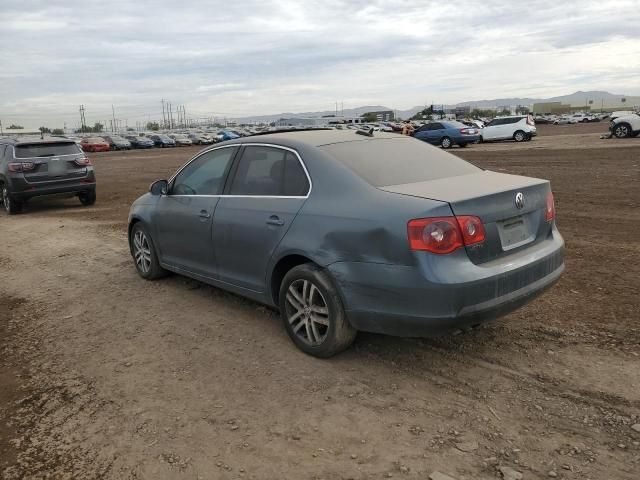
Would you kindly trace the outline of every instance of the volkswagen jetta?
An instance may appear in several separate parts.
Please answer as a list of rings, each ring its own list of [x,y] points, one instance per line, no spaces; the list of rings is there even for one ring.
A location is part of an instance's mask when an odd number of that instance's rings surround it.
[[[503,315],[528,302],[558,279],[564,268],[562,238],[555,225],[555,209],[549,181],[482,170],[457,157],[415,139],[392,134],[326,130],[267,134],[234,140],[199,152],[169,179],[154,182],[147,193],[133,203],[129,217],[129,245],[138,272],[144,279],[157,279],[170,270],[279,308],[288,335],[303,352],[326,358],[348,347],[359,330],[406,336],[422,336],[461,326],[473,325]]]

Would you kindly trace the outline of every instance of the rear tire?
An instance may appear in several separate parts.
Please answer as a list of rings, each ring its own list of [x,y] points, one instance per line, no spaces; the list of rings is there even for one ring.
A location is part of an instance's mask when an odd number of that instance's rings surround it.
[[[329,358],[346,349],[352,344],[358,331],[351,326],[347,319],[342,302],[337,290],[328,274],[324,270],[313,264],[302,264],[291,269],[285,276],[281,284],[279,295],[279,304],[281,315],[286,331],[295,345],[305,353],[320,358]]]
[[[161,278],[167,275],[167,271],[161,267],[157,255],[153,242],[146,228],[139,222],[132,227],[129,240],[131,254],[134,260],[134,264],[139,275],[146,280],[153,280]]]
[[[95,204],[96,200],[96,191],[94,190],[90,190],[90,191],[78,193],[78,197],[80,201],[83,206],[89,206]]]
[[[479,143],[481,144],[484,143],[484,139],[483,136],[480,136],[478,142]]]
[[[17,201],[11,196],[7,186],[3,184],[1,187],[1,197],[3,206],[8,215],[14,215],[20,213],[22,210],[23,203]]]
[[[448,137],[443,137],[440,142],[440,146],[445,149],[451,148],[453,144],[452,140]]]
[[[524,131],[519,130],[514,133],[513,138],[516,142],[521,142],[526,140],[526,135]]]

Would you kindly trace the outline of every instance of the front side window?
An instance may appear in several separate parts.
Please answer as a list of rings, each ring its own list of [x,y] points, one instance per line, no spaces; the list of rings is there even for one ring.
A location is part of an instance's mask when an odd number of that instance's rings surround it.
[[[286,150],[272,147],[258,146],[247,146],[240,161],[229,192],[230,195],[262,196],[303,196],[307,195],[310,187],[308,179],[300,162],[295,154]]]
[[[171,195],[217,195],[221,194],[224,187],[224,181],[234,153],[236,149],[235,147],[213,150],[203,154],[190,163],[175,177],[171,191]]]

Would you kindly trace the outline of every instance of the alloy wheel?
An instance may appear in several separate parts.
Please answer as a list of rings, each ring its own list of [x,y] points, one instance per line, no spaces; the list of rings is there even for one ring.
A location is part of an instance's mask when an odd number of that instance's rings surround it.
[[[4,207],[8,214],[10,212],[11,208],[10,204],[11,200],[9,197],[8,190],[6,187],[2,187],[2,202]]]
[[[135,262],[140,271],[145,274],[150,271],[151,263],[151,252],[148,240],[143,231],[137,230],[134,235],[133,242]]]
[[[316,346],[322,344],[326,338],[329,328],[330,323],[328,307],[324,297],[318,287],[309,280],[301,279],[292,282],[287,291],[285,307],[287,319],[291,326],[293,333],[301,340],[305,343],[311,346]]]
[[[616,136],[619,138],[627,137],[628,135],[628,130],[626,126],[627,125],[620,125],[616,127],[615,132]]]

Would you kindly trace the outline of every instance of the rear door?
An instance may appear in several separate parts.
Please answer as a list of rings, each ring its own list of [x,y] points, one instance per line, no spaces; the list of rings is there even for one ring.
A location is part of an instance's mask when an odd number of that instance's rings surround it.
[[[87,174],[87,166],[75,162],[80,158],[84,158],[84,154],[75,142],[64,142],[38,143],[16,145],[13,150],[14,161],[32,164],[31,168],[22,167],[26,183],[39,183],[69,181],[84,178]]]
[[[495,119],[488,124],[483,130],[483,138],[486,140],[494,140],[503,138],[503,133],[504,129],[505,119],[501,118],[502,119]]]
[[[171,182],[168,195],[161,195],[154,211],[153,224],[161,261],[173,267],[208,278],[215,278],[216,265],[212,240],[212,228],[214,213],[224,186],[237,147],[224,147],[206,152],[196,157],[179,172]]]
[[[311,185],[299,155],[294,150],[272,145],[246,145],[243,150],[215,212],[213,234],[219,279],[227,283],[256,292],[265,292],[266,268],[271,255],[286,233],[309,194]]]

